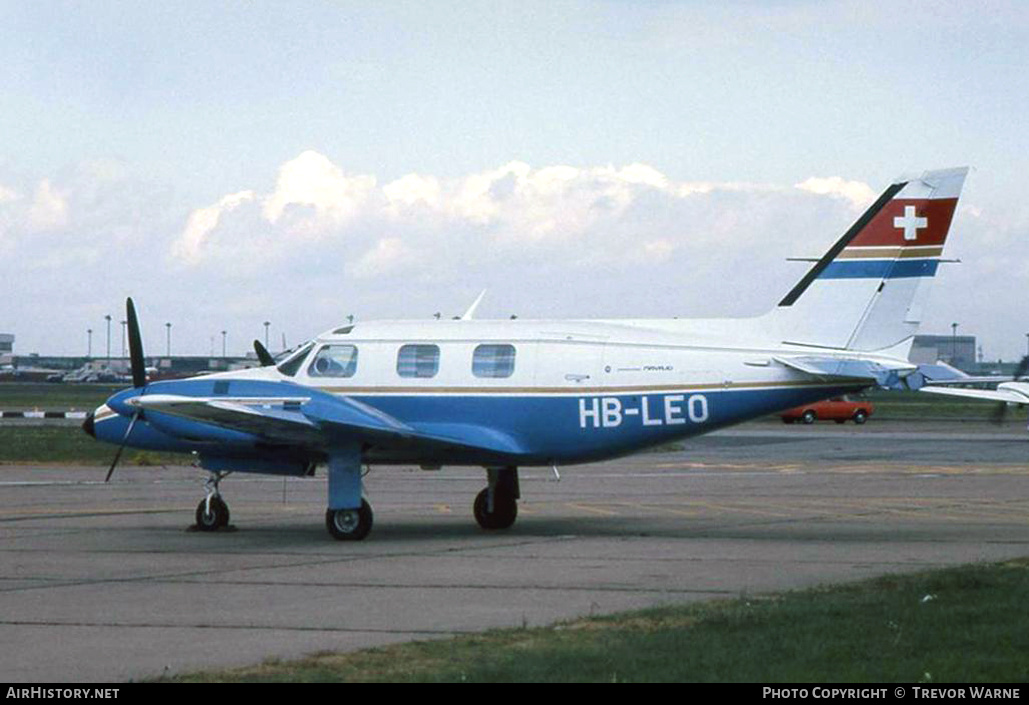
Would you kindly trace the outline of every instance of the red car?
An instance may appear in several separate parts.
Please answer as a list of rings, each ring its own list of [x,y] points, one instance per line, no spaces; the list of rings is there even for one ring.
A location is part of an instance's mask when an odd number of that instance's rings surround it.
[[[831,399],[793,408],[782,413],[781,417],[784,423],[794,423],[800,421],[806,424],[813,424],[817,419],[832,420],[840,424],[851,419],[857,424],[863,424],[874,411],[874,407],[871,403],[863,401],[852,401],[844,397],[837,397]]]

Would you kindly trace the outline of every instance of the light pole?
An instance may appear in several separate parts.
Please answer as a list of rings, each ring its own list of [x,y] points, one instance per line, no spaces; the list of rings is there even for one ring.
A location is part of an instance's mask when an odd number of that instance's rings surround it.
[[[87,358],[91,358],[91,343],[93,328],[87,328]],[[1029,334],[1026,335],[1029,337]]]
[[[169,321],[165,323],[166,329],[166,354],[170,359],[171,353],[171,329],[172,325]]]
[[[951,364],[954,365],[957,357],[956,338],[956,331],[958,327],[958,323],[955,322],[951,324],[952,330],[952,353]]]
[[[221,331],[222,339],[222,356],[223,358],[227,357],[226,352],[226,339],[227,333],[226,329]]]
[[[122,338],[121,347],[121,357],[124,358],[126,357],[126,329],[127,321],[125,320],[120,321],[121,325]]]
[[[269,330],[270,322],[266,320],[263,324],[265,328],[265,348],[268,349],[269,345]]]
[[[105,315],[106,325],[106,344],[107,346],[106,353],[108,367],[110,364],[110,327],[112,316],[108,314],[109,315]]]

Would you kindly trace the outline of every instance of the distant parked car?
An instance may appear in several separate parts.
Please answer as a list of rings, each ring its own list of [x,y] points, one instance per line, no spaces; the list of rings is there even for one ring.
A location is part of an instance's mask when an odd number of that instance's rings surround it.
[[[845,397],[836,397],[831,399],[801,406],[782,412],[781,417],[784,423],[791,423],[802,422],[806,424],[811,424],[818,420],[832,420],[840,424],[852,419],[856,424],[863,424],[874,411],[874,405],[866,401],[853,401]]]

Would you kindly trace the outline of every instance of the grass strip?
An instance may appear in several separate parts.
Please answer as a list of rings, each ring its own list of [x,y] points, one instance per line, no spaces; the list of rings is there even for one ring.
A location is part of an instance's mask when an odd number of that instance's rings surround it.
[[[0,427],[0,464],[28,463],[51,464],[104,465],[111,463],[116,451],[116,446],[97,441],[86,434],[79,423],[61,424],[20,424]],[[127,465],[189,465],[192,461],[192,455],[184,454],[144,451],[127,448],[121,462]]]
[[[123,389],[128,385],[22,383],[0,383],[0,410],[50,410],[67,411],[71,410],[90,411],[102,404],[117,391]]]
[[[910,575],[888,576],[856,584],[819,588],[767,596],[682,605],[573,621],[548,627],[496,630],[477,635],[409,643],[342,654],[324,653],[296,661],[268,662],[252,668],[198,673],[170,679],[195,682],[585,682],[1026,682],[1029,676],[1029,560],[981,564]]]

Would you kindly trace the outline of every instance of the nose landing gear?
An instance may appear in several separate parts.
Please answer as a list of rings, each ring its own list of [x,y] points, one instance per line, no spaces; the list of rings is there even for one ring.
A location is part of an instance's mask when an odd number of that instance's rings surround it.
[[[214,531],[228,526],[230,517],[229,508],[220,495],[218,487],[220,482],[228,473],[211,472],[205,484],[206,498],[200,502],[196,511],[196,528],[202,531]]]

